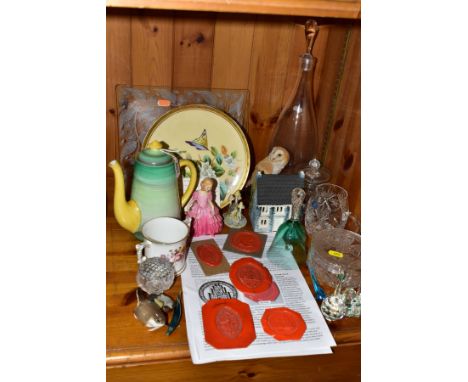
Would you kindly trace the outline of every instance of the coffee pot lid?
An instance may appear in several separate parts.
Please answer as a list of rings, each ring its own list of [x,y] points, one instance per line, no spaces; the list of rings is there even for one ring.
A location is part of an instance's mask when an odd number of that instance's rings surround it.
[[[158,166],[165,165],[173,162],[173,156],[169,154],[164,151],[161,142],[154,140],[149,144],[147,148],[140,152],[138,156],[138,161],[139,161],[147,165],[151,165]]]

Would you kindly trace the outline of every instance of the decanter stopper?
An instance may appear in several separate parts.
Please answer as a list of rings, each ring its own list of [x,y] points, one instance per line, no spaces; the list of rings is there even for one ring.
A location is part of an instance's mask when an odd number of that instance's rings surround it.
[[[291,195],[292,201],[292,212],[291,219],[294,220],[299,220],[300,218],[303,202],[306,194],[304,190],[301,188],[294,188]]]
[[[305,26],[305,36],[307,43],[307,53],[311,54],[312,52],[313,46],[317,36],[319,29],[317,22],[314,20],[310,19],[306,21]]]
[[[314,173],[319,174],[319,169],[321,165],[319,160],[315,158],[309,162],[309,166],[312,168]]]

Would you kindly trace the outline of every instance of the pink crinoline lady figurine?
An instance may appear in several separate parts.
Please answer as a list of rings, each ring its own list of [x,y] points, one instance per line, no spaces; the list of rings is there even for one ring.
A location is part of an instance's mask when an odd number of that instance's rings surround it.
[[[213,236],[221,231],[223,226],[222,216],[221,218],[218,208],[213,201],[213,196],[212,191],[215,181],[210,178],[205,178],[201,183],[201,189],[193,193],[187,214],[190,217],[194,219],[193,225],[194,233],[194,237],[205,235],[209,235]]]

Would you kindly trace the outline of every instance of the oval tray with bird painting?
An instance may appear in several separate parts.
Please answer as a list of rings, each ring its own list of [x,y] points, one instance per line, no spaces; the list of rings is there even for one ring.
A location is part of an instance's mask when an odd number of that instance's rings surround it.
[[[198,104],[194,104],[174,108],[157,119],[146,135],[143,146],[147,147],[154,139],[162,142],[164,147],[174,151],[177,156],[194,161],[199,171],[199,182],[207,177],[213,178],[217,181],[216,194],[217,204],[222,208],[229,204],[229,196],[242,189],[247,179],[250,166],[250,150],[244,132],[234,119],[222,111],[210,106]]]

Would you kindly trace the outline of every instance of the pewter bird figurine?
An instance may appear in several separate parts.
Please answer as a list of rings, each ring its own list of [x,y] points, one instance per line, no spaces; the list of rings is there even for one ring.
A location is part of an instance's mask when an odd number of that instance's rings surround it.
[[[156,330],[167,324],[166,323],[166,316],[159,306],[153,301],[149,299],[147,294],[141,289],[138,287],[136,292],[137,298],[137,306],[134,310],[134,315],[136,319],[137,319],[151,331]]]
[[[279,174],[287,164],[289,161],[289,154],[287,150],[283,147],[275,146],[271,151],[268,156],[263,159],[256,165],[251,177],[246,187],[250,186],[253,182],[256,176],[257,172],[261,172],[265,174]]]

